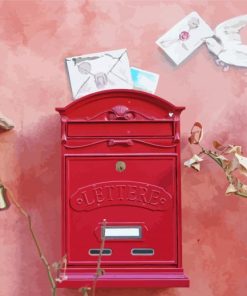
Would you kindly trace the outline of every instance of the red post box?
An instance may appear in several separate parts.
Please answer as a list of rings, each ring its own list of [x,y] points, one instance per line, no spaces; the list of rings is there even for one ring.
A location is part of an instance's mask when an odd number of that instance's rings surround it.
[[[61,270],[61,281],[57,286],[74,288],[90,286],[95,278],[96,267],[99,254],[101,253],[101,268],[105,272],[97,280],[97,287],[181,287],[189,285],[189,279],[184,275],[182,267],[181,240],[180,131],[180,114],[184,107],[177,107],[162,98],[143,92],[132,90],[108,90],[89,95],[73,102],[64,108],[55,109],[61,114],[62,136],[62,233],[63,237],[62,254],[66,254],[68,262],[66,270]],[[100,248],[104,239],[104,249]]]

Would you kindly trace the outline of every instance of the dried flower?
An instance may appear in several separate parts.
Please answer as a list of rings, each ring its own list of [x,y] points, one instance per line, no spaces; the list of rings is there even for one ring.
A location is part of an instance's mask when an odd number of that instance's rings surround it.
[[[213,141],[213,147],[218,151],[212,151],[206,149],[200,145],[202,149],[198,155],[196,154],[190,159],[184,162],[185,166],[192,168],[200,172],[200,163],[203,159],[199,155],[203,154],[207,155],[217,163],[223,170],[229,183],[225,193],[238,195],[247,198],[247,185],[244,184],[237,178],[236,173],[239,173],[247,177],[247,157],[242,155],[242,147],[235,145],[224,145],[217,141]],[[196,121],[192,127],[190,136],[188,139],[189,143],[199,145],[202,139],[203,135],[203,131],[202,124]]]

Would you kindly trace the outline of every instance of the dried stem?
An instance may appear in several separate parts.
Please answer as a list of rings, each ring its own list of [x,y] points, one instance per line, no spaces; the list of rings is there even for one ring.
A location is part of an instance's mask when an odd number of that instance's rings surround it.
[[[37,237],[33,229],[31,216],[30,215],[18,202],[15,197],[11,190],[9,188],[5,187],[8,193],[9,200],[10,200],[21,214],[22,215],[27,219],[30,232],[38,253],[41,260],[46,269],[49,281],[51,286],[51,290],[52,296],[56,296],[56,283],[53,277],[50,264],[49,265],[48,261],[44,255]],[[102,258],[105,242],[105,237],[103,237],[101,242],[100,251],[97,262],[96,272],[93,283],[92,288],[92,296],[95,296],[96,290],[96,285],[98,278],[102,275],[104,271],[101,268]],[[66,254],[63,258],[64,268],[64,276],[66,271],[67,265],[67,258]],[[86,296],[88,291],[91,289],[89,288],[83,288],[82,287],[81,292]],[[106,221],[104,218],[103,222],[102,227],[106,227]]]
[[[101,243],[100,249],[100,253],[98,257],[97,263],[96,274],[93,282],[92,289],[92,296],[95,296],[96,290],[96,285],[98,278],[102,275],[103,271],[101,268],[102,258],[104,248],[105,244],[105,236],[103,236]],[[103,226],[102,224],[103,230],[106,226],[106,222],[107,223],[105,219],[103,221]]]
[[[88,296],[88,291],[91,289],[88,287],[82,287],[84,288],[80,288],[79,291],[80,292],[81,292],[83,296]]]
[[[234,171],[239,170],[237,171],[247,176],[247,158],[242,155],[240,146],[232,145],[223,145],[217,141],[212,142],[215,149],[221,152],[217,152],[205,149],[201,144],[201,142],[203,135],[203,128],[201,122],[195,122],[192,127],[188,140],[190,144],[198,145],[201,149],[201,151],[193,156],[190,160],[185,161],[184,165],[192,168],[198,171],[200,170],[200,162],[204,159],[200,159],[200,155],[204,154],[212,159],[222,168],[229,183],[229,185],[226,191],[226,194],[234,194],[243,197],[247,198],[247,184],[244,184],[235,176]],[[233,154],[233,160],[230,160],[224,156],[226,154]]]
[[[233,178],[232,174],[227,174],[223,166],[223,162],[217,157],[220,156],[216,154],[211,151],[204,148],[200,145],[200,146],[202,150],[199,154],[199,155],[204,154],[211,158],[212,159],[223,169],[227,179],[230,185],[231,184],[233,183]],[[247,192],[242,192],[239,190],[238,190],[235,192],[232,193],[234,194],[241,197],[247,198]],[[240,186],[245,185],[240,182],[239,181]]]
[[[43,253],[39,242],[35,233],[33,229],[31,217],[29,213],[19,204],[14,196],[14,195],[10,189],[5,187],[8,193],[8,196],[10,200],[15,206],[22,215],[27,219],[29,228],[32,238],[34,242],[40,258],[44,265],[46,269],[48,277],[52,290],[52,296],[56,296],[56,284],[54,278],[53,278],[50,265],[47,260]]]

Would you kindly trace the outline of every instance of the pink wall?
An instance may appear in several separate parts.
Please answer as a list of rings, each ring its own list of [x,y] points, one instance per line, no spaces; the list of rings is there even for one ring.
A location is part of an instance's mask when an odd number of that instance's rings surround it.
[[[60,232],[60,137],[59,117],[53,109],[57,106],[64,106],[72,100],[64,65],[64,57],[110,49],[127,48],[131,65],[159,73],[160,79],[157,94],[178,105],[185,105],[187,109],[182,116],[182,161],[190,156],[191,150],[186,141],[192,123],[199,119],[206,128],[205,144],[209,146],[213,139],[218,138],[229,143],[242,145],[247,148],[247,140],[245,127],[247,122],[247,70],[234,68],[225,73],[218,68],[204,45],[178,69],[171,65],[154,43],[156,39],[190,11],[195,10],[213,27],[222,21],[247,12],[247,1],[172,1],[130,0],[126,1],[106,0],[76,1],[34,1],[1,1],[0,36],[1,71],[0,96],[0,111],[15,121],[15,129],[0,136],[0,177],[15,193],[19,200],[32,215],[34,224],[46,255],[51,263],[59,258]],[[247,284],[246,278],[247,270],[247,200],[235,197],[225,197],[224,193],[227,183],[220,169],[208,159],[203,165],[203,171],[199,173],[183,168],[182,173],[183,207],[183,255],[185,272],[191,279],[191,287],[187,289],[142,289],[98,290],[98,296],[128,295],[145,296],[149,295],[162,296],[246,296]],[[25,219],[21,217],[15,208],[11,207],[8,211],[0,212],[0,296],[25,295],[45,296],[50,295],[47,277],[43,267],[38,257],[29,233]],[[60,290],[57,295],[78,295],[78,291]]]

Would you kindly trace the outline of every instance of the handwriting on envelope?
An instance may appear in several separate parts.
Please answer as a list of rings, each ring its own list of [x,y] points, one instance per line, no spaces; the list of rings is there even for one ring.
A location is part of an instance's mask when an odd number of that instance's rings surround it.
[[[133,85],[131,77],[130,70],[129,62],[126,49],[121,49],[119,50],[110,51],[91,54],[87,55],[77,56],[66,58],[66,62],[71,86],[74,99],[77,99],[87,94],[106,89],[114,89],[119,88],[128,89],[132,89]]]

